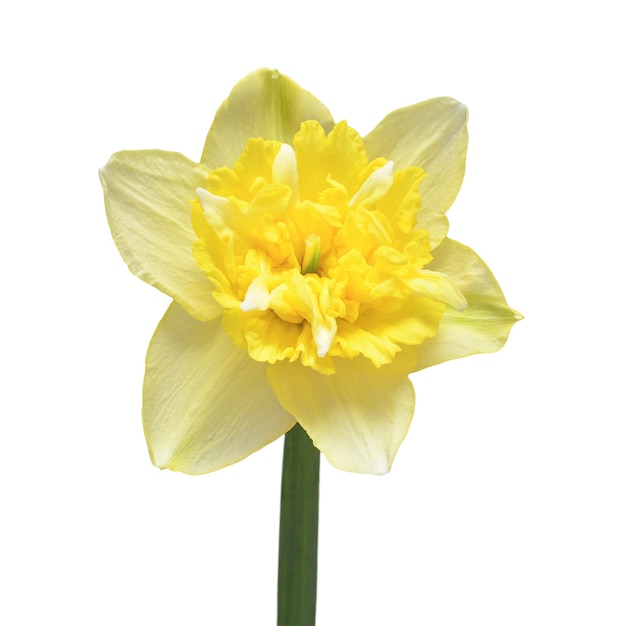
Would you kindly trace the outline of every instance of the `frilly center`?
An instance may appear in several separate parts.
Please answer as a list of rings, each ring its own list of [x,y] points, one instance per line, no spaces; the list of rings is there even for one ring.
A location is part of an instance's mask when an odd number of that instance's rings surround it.
[[[461,311],[467,305],[464,296],[448,276],[424,269],[432,259],[428,232],[419,226],[420,184],[426,174],[419,167],[395,168],[394,163],[383,158],[369,160],[361,137],[343,121],[327,135],[318,121],[306,121],[293,138],[292,145],[252,137],[232,169],[225,167],[211,171],[206,189],[198,188],[192,207],[192,222],[197,238],[193,251],[197,263],[214,286],[214,298],[223,308],[223,326],[232,340],[255,360],[271,363],[281,360],[297,361],[324,374],[334,374],[334,358],[366,357],[377,367],[391,362],[403,346],[414,346],[435,335],[447,304]]]

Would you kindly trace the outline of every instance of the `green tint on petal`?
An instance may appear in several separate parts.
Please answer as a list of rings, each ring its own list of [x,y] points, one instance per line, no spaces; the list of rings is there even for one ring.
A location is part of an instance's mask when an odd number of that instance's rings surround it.
[[[443,315],[437,335],[415,348],[418,356],[417,370],[439,363],[473,354],[495,352],[505,344],[511,328],[515,322],[522,319],[521,315],[509,307],[495,278],[487,266],[473,250],[453,240],[445,239],[433,253],[434,259],[427,268],[448,274],[467,298],[468,307],[461,312],[448,307]]]
[[[123,258],[133,273],[143,280],[159,289],[176,300],[194,317],[205,320],[212,319],[219,315],[221,310],[212,297],[213,286],[196,264],[192,252],[192,247],[196,237],[191,224],[191,201],[196,195],[196,187],[207,187],[208,170],[177,153],[152,150],[117,152],[100,172],[108,220],[113,238]]]
[[[415,402],[414,390],[407,373],[414,369],[414,354],[412,350],[405,350],[397,356],[393,363],[377,368],[362,356],[352,359],[335,359],[336,374],[324,375],[298,363],[280,362],[268,367],[268,379],[282,406],[294,416],[329,461],[337,468],[348,471],[380,475],[388,472],[398,449],[406,434],[414,414]]]
[[[237,462],[276,439],[292,427],[296,421],[279,404],[267,381],[265,364],[255,362],[243,351],[236,347],[222,329],[220,320],[201,322],[191,317],[176,303],[172,303],[156,330],[147,353],[144,387],[144,429],[153,463],[159,467],[194,474],[207,473]]]
[[[452,98],[436,98],[393,112],[384,118],[377,127],[363,139],[370,159],[381,156],[394,161],[396,168],[415,166],[421,167],[427,174],[420,187],[422,203],[418,216],[418,227],[429,230],[431,245],[435,248],[447,234],[448,222],[445,213],[452,204],[460,189],[464,174],[468,139],[467,126],[467,107]]]
[[[260,137],[266,140],[275,140],[284,143],[291,143],[302,122],[308,120],[318,120],[328,133],[333,127],[333,120],[327,108],[311,94],[300,87],[290,79],[275,70],[262,69],[249,74],[234,87],[230,95],[222,104],[218,110],[206,140],[202,155],[201,162],[212,169],[224,166],[232,167],[243,151],[248,139]]]

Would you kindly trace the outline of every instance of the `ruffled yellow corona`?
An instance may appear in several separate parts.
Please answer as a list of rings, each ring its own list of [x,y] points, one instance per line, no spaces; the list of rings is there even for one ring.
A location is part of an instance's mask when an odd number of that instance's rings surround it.
[[[211,471],[240,459],[284,433],[298,420],[329,460],[341,469],[372,473],[387,472],[415,411],[415,397],[408,373],[448,359],[499,349],[518,315],[508,307],[490,271],[471,250],[446,238],[446,213],[462,182],[467,141],[465,106],[449,98],[437,99],[392,113],[364,139],[344,122],[335,124],[323,105],[284,76],[264,69],[244,78],[218,112],[198,165],[174,153],[154,151],[116,153],[101,173],[111,231],[122,254],[135,274],[171,295],[175,301],[156,331],[148,353],[144,398],[144,427],[154,463],[193,474]]]
[[[208,178],[208,189],[199,188],[191,217],[198,240],[193,247],[196,260],[214,286],[214,299],[225,308],[223,326],[235,344],[256,360],[271,363],[296,360],[324,374],[334,374],[333,357],[351,359],[362,354],[376,366],[391,363],[403,345],[414,346],[435,335],[446,304],[462,311],[466,305],[464,296],[447,275],[423,268],[432,261],[428,231],[419,228],[420,184],[425,174],[418,166],[399,169],[382,157],[369,162],[361,137],[344,123],[337,124],[328,135],[317,121],[306,121],[290,144],[251,138],[233,168],[215,169]]]

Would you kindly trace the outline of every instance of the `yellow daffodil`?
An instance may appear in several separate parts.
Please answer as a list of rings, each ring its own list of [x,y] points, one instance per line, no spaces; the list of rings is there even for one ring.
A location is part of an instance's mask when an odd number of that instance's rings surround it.
[[[121,255],[135,274],[174,299],[156,330],[147,354],[144,390],[144,428],[154,464],[192,474],[210,472],[240,460],[288,431],[298,421],[332,464],[344,470],[377,474],[387,473],[415,412],[415,395],[408,373],[451,359],[501,348],[519,315],[509,308],[491,271],[472,250],[448,238],[446,212],[457,195],[464,174],[467,134],[465,106],[450,98],[437,98],[393,112],[364,138],[344,122],[334,123],[325,106],[278,71],[260,70],[244,78],[218,110],[198,164],[179,154],[154,150],[115,153],[101,173],[110,228]]]

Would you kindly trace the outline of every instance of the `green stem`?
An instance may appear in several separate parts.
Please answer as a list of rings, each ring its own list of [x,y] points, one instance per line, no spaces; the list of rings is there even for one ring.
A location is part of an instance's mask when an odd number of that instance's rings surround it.
[[[319,501],[319,451],[315,448],[306,432],[297,424],[285,435],[281,497],[278,586],[278,626],[314,626],[316,606],[318,519]]]

